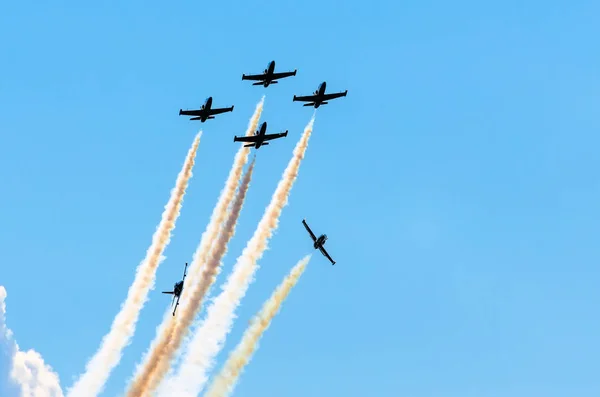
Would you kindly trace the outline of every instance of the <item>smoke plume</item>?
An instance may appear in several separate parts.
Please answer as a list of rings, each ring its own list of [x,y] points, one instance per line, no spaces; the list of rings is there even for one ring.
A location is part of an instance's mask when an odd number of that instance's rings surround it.
[[[168,370],[171,359],[179,347],[188,328],[201,307],[203,297],[216,278],[220,257],[208,264],[212,248],[221,229],[220,227],[227,215],[227,210],[232,200],[244,166],[248,160],[249,148],[243,146],[238,150],[224,189],[212,214],[210,222],[202,236],[200,244],[193,257],[188,285],[182,292],[180,313],[174,318],[166,318],[158,329],[157,336],[143,362],[138,368],[127,392],[128,396],[140,396],[148,394],[156,388]],[[253,134],[257,127],[262,110],[264,101],[264,96],[257,106],[248,126],[246,136]],[[225,248],[233,233],[222,230],[222,236],[226,236]],[[239,210],[232,225],[232,231],[239,214]],[[243,200],[239,204],[241,210]],[[208,266],[215,262],[215,266]]]
[[[6,326],[6,307],[5,302],[7,295],[6,289],[0,285],[0,339],[4,339],[3,344],[5,344],[10,355],[11,363],[10,380],[19,388],[21,397],[63,397],[58,375],[54,373],[51,367],[45,364],[43,359],[40,354],[31,349],[27,351],[22,351],[14,339],[12,333]]]
[[[265,303],[260,311],[244,334],[241,341],[232,352],[229,356],[221,371],[216,377],[203,397],[223,397],[231,394],[244,368],[250,360],[253,354],[258,347],[258,341],[269,326],[272,320],[279,310],[283,302],[297,282],[304,271],[309,261],[311,256],[307,255],[295,266],[273,293],[271,297]]]
[[[278,224],[278,220],[283,208],[286,204],[293,184],[297,177],[300,165],[305,153],[313,127],[314,120],[313,116],[296,146],[292,157],[260,222],[251,239],[238,259],[221,292],[215,299],[207,311],[207,316],[196,332],[185,356],[178,375],[171,384],[179,384],[178,395],[187,396],[197,396],[200,392],[207,379],[207,373],[214,364],[214,358],[222,348],[227,335],[230,331],[235,317],[235,311],[246,292],[258,267],[257,262],[267,247],[267,243]]]
[[[162,219],[152,239],[152,243],[147,251],[146,256],[137,269],[134,281],[129,289],[127,297],[120,311],[115,318],[109,332],[103,339],[99,349],[86,366],[86,371],[72,387],[68,393],[69,397],[83,397],[94,396],[100,393],[111,372],[118,363],[122,355],[122,350],[130,343],[141,310],[147,299],[149,291],[154,287],[155,275],[157,268],[164,258],[162,255],[170,240],[170,236],[180,212],[184,195],[191,177],[196,155],[200,140],[201,131],[196,136],[186,158],[182,169],[177,178],[175,187],[162,215]]]

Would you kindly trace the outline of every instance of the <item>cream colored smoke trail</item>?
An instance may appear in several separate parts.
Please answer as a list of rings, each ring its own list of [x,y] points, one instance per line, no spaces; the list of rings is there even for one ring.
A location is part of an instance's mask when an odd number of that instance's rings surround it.
[[[237,195],[233,202],[231,212],[226,222],[220,237],[217,241],[211,253],[211,257],[203,270],[206,272],[203,279],[205,282],[204,286],[199,290],[202,295],[210,288],[216,279],[217,275],[220,271],[221,260],[225,254],[227,250],[228,243],[235,233],[235,229],[245,198],[252,176],[255,160],[253,160],[245,174]],[[179,382],[170,375],[159,386],[158,394],[174,395],[178,395],[180,386]],[[188,317],[181,322],[190,327],[196,313],[187,313]],[[197,341],[189,341],[187,345],[198,343]],[[189,348],[185,346],[181,349],[186,352]],[[186,365],[185,361],[182,365]]]
[[[41,355],[37,352],[31,349],[26,351],[21,350],[15,340],[11,330],[6,327],[5,320],[6,309],[5,300],[7,296],[6,289],[0,285],[0,351],[6,350],[10,355],[11,362],[10,379],[20,391],[20,396],[25,397],[63,397],[58,375],[54,373],[51,367],[45,363]],[[12,389],[12,385],[8,384],[3,389]],[[10,394],[10,390],[5,390]]]
[[[213,211],[210,222],[202,236],[200,244],[194,255],[190,269],[190,276],[187,288],[184,288],[181,299],[181,308],[175,317],[165,317],[165,321],[159,327],[156,337],[142,364],[138,367],[135,377],[131,383],[127,392],[128,397],[146,395],[149,389],[153,390],[162,379],[168,369],[170,361],[180,344],[185,332],[189,326],[187,318],[195,316],[201,307],[202,299],[206,292],[205,288],[206,266],[212,248],[221,229],[221,225],[226,217],[228,208],[234,196],[243,168],[247,161],[250,148],[241,146],[235,157],[233,166],[230,172],[225,186]],[[256,129],[262,111],[264,100],[264,96],[257,106],[248,126],[246,135],[252,135]]]
[[[299,170],[300,165],[305,153],[312,130],[314,121],[314,116],[306,127],[302,136],[297,144],[292,157],[256,230],[239,258],[220,293],[208,309],[206,318],[196,332],[183,360],[180,371],[171,384],[177,386],[176,393],[172,394],[186,397],[198,395],[207,380],[207,374],[214,364],[214,358],[222,348],[228,333],[230,332],[235,315],[235,311],[246,292],[258,267],[257,262],[267,247],[267,243],[278,224],[278,220],[283,208],[287,203],[288,197]]]
[[[68,392],[68,397],[84,397],[95,396],[101,392],[111,372],[120,360],[123,350],[129,343],[134,333],[139,314],[147,298],[149,290],[153,288],[157,268],[164,258],[162,255],[170,240],[171,233],[179,216],[182,203],[192,172],[201,135],[201,131],[196,136],[186,158],[182,169],[177,178],[176,185],[166,206],[145,258],[138,266],[133,284],[130,286],[127,297],[120,311],[115,318],[109,332],[103,339],[99,349],[86,366],[86,371],[72,387]]]
[[[272,320],[279,310],[283,302],[297,282],[304,271],[312,255],[307,255],[295,266],[273,293],[271,297],[265,303],[260,311],[244,334],[241,341],[231,353],[219,374],[214,379],[204,397],[223,397],[231,394],[244,368],[250,360],[253,354],[258,347],[258,341],[269,326]]]

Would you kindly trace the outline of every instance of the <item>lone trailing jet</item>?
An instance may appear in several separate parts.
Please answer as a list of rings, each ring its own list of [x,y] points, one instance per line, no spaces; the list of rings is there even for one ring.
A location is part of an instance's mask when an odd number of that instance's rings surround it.
[[[278,83],[277,79],[280,79],[296,75],[297,70],[286,72],[274,73],[275,65],[275,61],[271,61],[266,68],[262,74],[250,75],[242,74],[242,80],[256,80],[257,82],[251,85],[262,85],[267,88],[270,84],[276,84]]]
[[[180,299],[184,284],[184,279],[185,281],[187,267],[188,263],[186,263],[185,266],[183,278],[181,281],[175,283],[173,291],[164,291],[161,293],[166,294],[171,294],[173,295],[173,299],[172,304],[172,306],[174,301],[175,303],[175,298],[177,298],[177,303],[176,301],[175,307],[173,311],[173,317],[175,314],[175,312],[179,303],[179,299]]]
[[[310,235],[313,241],[313,247],[320,250],[320,252],[332,262],[332,265],[335,265],[336,262],[331,258],[325,249],[324,246],[327,240],[327,235],[323,234],[321,235],[317,238],[313,232],[311,230],[303,218],[302,222],[306,229]]]
[[[327,94],[325,93],[326,87],[326,82],[322,82],[314,93],[314,95],[306,96],[298,96],[294,95],[293,101],[311,102],[303,105],[304,106],[314,106],[316,109],[320,106],[329,103],[327,101],[341,97],[345,97],[348,91],[347,90],[343,92]]]
[[[254,135],[240,137],[234,136],[234,142],[252,142],[243,146],[248,147],[254,147],[257,149],[264,145],[270,145],[265,141],[281,138],[287,136],[288,130],[282,133],[266,134],[267,122],[263,122],[259,130],[256,131]]]
[[[203,104],[199,110],[179,110],[179,115],[198,116],[190,118],[190,120],[199,120],[203,123],[208,119],[215,119],[214,115],[222,113],[229,112],[233,111],[234,106],[226,108],[212,108],[212,97],[208,97]]]

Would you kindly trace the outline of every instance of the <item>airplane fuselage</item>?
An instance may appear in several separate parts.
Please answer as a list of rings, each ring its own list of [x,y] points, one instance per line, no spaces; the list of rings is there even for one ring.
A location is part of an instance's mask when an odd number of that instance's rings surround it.
[[[326,82],[324,82],[320,84],[318,88],[315,92],[315,95],[317,95],[321,97],[325,94],[326,86]],[[315,100],[314,102],[314,106],[315,108],[319,108],[322,103],[322,100]]]
[[[270,62],[268,66],[265,70],[265,77],[264,84],[263,82],[264,87],[268,87],[271,84],[274,71],[275,67],[275,62],[274,60]]]
[[[258,139],[255,144],[255,148],[257,149],[263,145],[264,139],[265,133],[266,135],[267,122],[263,122],[259,131],[258,130],[256,134],[258,137]]]
[[[317,241],[314,242],[314,247],[315,249],[319,249],[323,247],[326,242],[327,238],[327,236],[326,235],[322,235],[317,238]]]
[[[212,96],[210,97],[209,97],[205,100],[205,104],[201,106],[203,110],[210,110],[212,106],[212,100],[213,100]],[[208,116],[209,115],[205,115],[200,118],[201,122],[205,122],[207,120]]]
[[[178,281],[180,282],[175,283],[174,288],[174,295],[176,296],[180,296],[181,293],[183,288],[183,281]]]

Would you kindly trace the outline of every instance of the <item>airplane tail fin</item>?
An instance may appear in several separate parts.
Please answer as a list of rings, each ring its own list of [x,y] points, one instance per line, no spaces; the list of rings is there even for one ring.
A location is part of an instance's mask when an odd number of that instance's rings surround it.
[[[278,84],[278,81],[274,81],[276,80],[270,82],[272,83],[269,84]]]
[[[199,117],[194,117],[190,118],[190,120],[200,120],[203,118]]]
[[[255,143],[252,143],[244,145],[244,147],[254,147],[256,146]]]
[[[212,116],[208,116],[210,117],[207,117],[207,119],[213,119],[216,117]]]
[[[324,105],[329,103],[328,102],[323,102],[320,104]]]
[[[252,84],[252,85],[256,86],[265,84],[262,82],[257,82]]]
[[[314,103],[307,103],[302,106],[314,106]]]
[[[174,292],[172,291],[164,291],[161,293],[166,294],[174,294]]]
[[[263,141],[262,146],[269,145],[269,142],[264,142]]]

